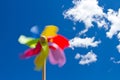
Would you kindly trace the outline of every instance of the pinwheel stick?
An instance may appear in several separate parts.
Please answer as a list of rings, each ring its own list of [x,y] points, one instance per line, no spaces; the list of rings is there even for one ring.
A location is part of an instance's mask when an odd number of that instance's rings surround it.
[[[46,80],[46,60],[44,60],[44,63],[42,69],[42,80]],[[40,36],[40,39],[43,44],[45,41],[45,37],[44,36]]]
[[[42,80],[46,80],[46,60],[44,60],[44,64],[42,70]]]

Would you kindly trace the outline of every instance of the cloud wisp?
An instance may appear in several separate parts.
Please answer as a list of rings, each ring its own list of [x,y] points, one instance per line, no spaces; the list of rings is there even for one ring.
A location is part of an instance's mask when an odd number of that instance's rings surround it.
[[[98,1],[96,0],[73,0],[74,7],[71,8],[65,11],[64,12],[63,14],[65,18],[67,18],[75,22],[83,22],[85,25],[85,30],[81,31],[81,35],[82,34],[88,31],[88,29],[92,27],[93,25],[94,27],[93,22],[94,22],[99,26],[97,27],[101,27],[104,26],[107,30],[107,25],[105,21],[106,14],[103,12],[103,8],[98,5]]]
[[[116,61],[114,57],[111,57],[110,60],[115,64],[120,64],[120,60]]]
[[[115,35],[119,33],[118,32],[120,31],[120,8],[117,13],[116,11],[115,11],[111,9],[108,9],[107,17],[109,22],[111,23],[110,30],[106,33],[107,35],[107,37],[112,38],[114,34]]]
[[[120,44],[116,46],[117,49],[120,54]]]
[[[95,41],[95,37],[89,38],[88,37],[84,38],[74,37],[76,38],[74,38],[70,40],[69,39],[70,46],[71,48],[78,47],[88,48],[89,46],[92,47],[97,47],[99,43],[100,45],[101,41]]]
[[[87,55],[82,55],[78,53],[76,54],[75,59],[77,59],[78,60],[79,58],[79,64],[83,65],[92,63],[97,61],[97,55],[91,51],[86,54]]]

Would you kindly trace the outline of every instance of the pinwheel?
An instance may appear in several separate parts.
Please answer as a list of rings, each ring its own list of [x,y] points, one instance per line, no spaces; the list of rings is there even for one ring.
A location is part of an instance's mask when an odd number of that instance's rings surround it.
[[[24,54],[23,53],[20,57],[23,59],[27,59],[33,56],[37,56],[36,57],[34,61],[35,66],[35,70],[41,70],[42,68],[42,80],[46,80],[46,64],[47,56],[51,64],[56,65],[57,63],[59,67],[62,67],[66,62],[65,54],[64,53],[64,49],[68,47],[69,45],[68,39],[63,36],[59,34],[57,34],[58,30],[58,27],[57,27],[53,25],[48,25],[50,26],[46,26],[42,33],[41,32],[40,38],[35,38],[27,37],[23,35],[20,36],[18,40],[21,44],[24,44],[28,46],[29,47],[31,47],[25,51]]]

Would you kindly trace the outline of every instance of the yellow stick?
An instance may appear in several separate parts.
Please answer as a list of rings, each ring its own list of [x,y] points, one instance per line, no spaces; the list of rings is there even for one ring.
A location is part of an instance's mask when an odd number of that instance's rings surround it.
[[[44,64],[42,70],[42,80],[46,80],[46,60],[44,60]]]

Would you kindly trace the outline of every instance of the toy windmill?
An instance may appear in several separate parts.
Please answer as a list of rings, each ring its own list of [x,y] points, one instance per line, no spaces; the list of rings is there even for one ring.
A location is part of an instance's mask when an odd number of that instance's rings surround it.
[[[24,54],[21,55],[21,58],[25,58],[25,59],[29,58],[33,56],[37,56],[36,57],[34,61],[35,66],[35,70],[42,70],[42,80],[46,80],[46,59],[48,58],[51,64],[56,65],[54,64],[58,64],[59,67],[61,67],[65,64],[66,60],[64,52],[64,49],[68,47],[69,45],[68,39],[67,39],[63,36],[59,34],[57,34],[58,30],[58,27],[53,25],[48,25],[50,26],[46,26],[42,33],[41,32],[40,38],[36,38],[35,40],[35,38],[27,37],[23,35],[20,36],[18,40],[21,44],[24,44],[28,46],[29,47],[31,47],[25,51]]]

